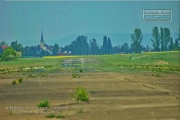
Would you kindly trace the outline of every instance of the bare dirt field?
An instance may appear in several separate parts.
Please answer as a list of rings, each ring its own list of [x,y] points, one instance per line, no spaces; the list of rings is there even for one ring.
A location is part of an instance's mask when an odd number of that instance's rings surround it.
[[[102,72],[86,72],[80,73],[80,78],[73,78],[71,73],[53,73],[46,76],[27,77],[27,74],[15,73],[0,75],[0,120],[37,120],[56,119],[54,118],[46,118],[47,112],[52,113],[64,115],[65,118],[59,118],[66,120],[180,120],[180,85],[179,74],[160,73],[159,72],[160,76],[156,76],[154,72],[130,72],[124,73]],[[75,88],[80,87],[78,86],[82,86],[88,89],[90,94],[90,98],[89,102],[82,102],[78,103],[73,100],[72,95]],[[45,109],[36,108],[37,104],[42,100],[49,100],[51,108]],[[22,78],[24,79],[23,83],[12,85],[11,82],[18,78]]]

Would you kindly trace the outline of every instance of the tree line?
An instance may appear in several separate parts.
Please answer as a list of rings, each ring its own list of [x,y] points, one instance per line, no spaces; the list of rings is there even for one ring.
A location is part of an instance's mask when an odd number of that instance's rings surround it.
[[[143,51],[165,51],[180,50],[180,28],[179,30],[179,34],[178,38],[173,41],[173,38],[171,37],[171,33],[169,28],[166,28],[160,27],[160,31],[159,31],[157,26],[155,26],[152,30],[152,40],[151,38],[153,48],[150,48],[149,45],[145,46],[142,45],[143,35],[143,34],[140,28],[135,28],[133,33],[131,34],[130,35],[131,39],[131,43],[130,45],[127,43],[123,43],[122,45],[112,46],[111,40],[110,37],[104,36],[102,46],[100,46],[97,44],[97,40],[93,38],[88,41],[88,37],[86,36],[79,36],[69,45],[68,45],[63,48],[62,49],[63,53],[65,51],[71,52],[71,54],[75,55],[79,55],[98,54],[106,54],[125,53],[137,53]]]
[[[9,47],[11,47],[11,53],[13,48],[14,49],[18,55],[16,56],[24,56],[22,57],[30,56],[34,56],[39,57],[51,55],[70,55],[68,54],[75,55],[80,55],[101,54],[106,54],[127,53],[137,53],[143,51],[163,51],[180,50],[180,28],[179,31],[179,35],[174,41],[172,37],[171,38],[171,33],[169,28],[166,28],[160,27],[160,30],[156,25],[152,30],[152,40],[151,38],[152,44],[152,48],[149,47],[149,45],[145,46],[142,45],[143,38],[143,34],[140,28],[135,28],[132,34],[130,34],[131,42],[130,46],[128,43],[123,43],[122,45],[112,46],[111,38],[107,36],[104,36],[102,40],[102,45],[97,45],[97,39],[93,38],[89,40],[87,36],[79,36],[73,41],[68,45],[64,47],[59,47],[59,45],[57,44],[46,46],[46,49],[41,49],[40,45],[34,46],[27,46],[23,47],[22,44],[18,43],[17,41],[13,41]],[[3,47],[8,46],[6,42],[1,40],[0,45],[0,59],[3,60],[2,56],[6,56],[2,54],[6,48]],[[13,54],[14,56],[14,51]]]

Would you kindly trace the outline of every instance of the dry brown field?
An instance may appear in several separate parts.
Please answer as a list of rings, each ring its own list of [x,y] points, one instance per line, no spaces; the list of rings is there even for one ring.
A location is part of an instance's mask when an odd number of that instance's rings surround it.
[[[45,76],[28,77],[27,74],[20,73],[0,74],[0,120],[40,120],[53,119],[76,120],[180,120],[180,82],[179,78],[180,76],[178,73],[160,73],[160,76],[154,76],[152,72],[137,72],[118,73],[112,72],[86,72],[80,73],[80,78],[73,78],[72,73],[64,72],[57,72],[49,74]],[[90,98],[89,102],[77,102],[73,100],[72,95],[75,88],[80,86],[87,88],[90,94]],[[48,100],[51,107],[46,109],[41,109],[36,107],[41,100]],[[62,114],[65,118],[45,118],[48,113]],[[11,84],[12,81],[19,78],[23,78],[24,82],[14,85]]]

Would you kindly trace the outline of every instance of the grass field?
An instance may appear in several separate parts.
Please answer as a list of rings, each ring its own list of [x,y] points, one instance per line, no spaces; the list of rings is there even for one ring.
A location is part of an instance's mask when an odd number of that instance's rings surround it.
[[[180,71],[180,52],[163,52],[157,53],[159,52],[155,52],[153,53],[133,54],[127,54],[107,55],[101,55],[81,56],[62,56],[58,57],[54,56],[55,57],[34,58],[21,58],[15,61],[4,62],[0,62],[0,69],[15,68],[25,67],[44,66],[57,66],[61,67],[61,63],[66,59],[80,59],[78,58],[89,59],[88,64],[87,64],[83,67],[86,69],[93,69],[109,71],[116,71],[121,70],[122,67],[128,68],[132,68],[132,66],[140,66],[145,67],[143,66],[156,67],[163,67],[168,69],[169,67],[169,71]],[[131,56],[134,56],[134,60],[130,59]],[[148,71],[148,67],[146,67],[147,69]],[[170,68],[174,68],[174,70],[172,69]]]
[[[76,120],[135,120],[179,120],[180,116],[180,61],[180,52],[164,52],[162,53],[153,53],[133,54],[101,55],[81,56],[33,58],[22,58],[15,61],[4,62],[0,62],[0,120],[26,120],[24,119],[32,120],[36,119],[38,120],[51,119],[55,116],[53,119]],[[74,101],[72,95],[75,89],[80,86],[84,87],[89,91],[90,97],[88,102],[78,102]],[[35,107],[43,100],[48,100],[51,107],[42,109]],[[77,77],[72,76],[77,73]],[[133,57],[135,59],[129,59]]]

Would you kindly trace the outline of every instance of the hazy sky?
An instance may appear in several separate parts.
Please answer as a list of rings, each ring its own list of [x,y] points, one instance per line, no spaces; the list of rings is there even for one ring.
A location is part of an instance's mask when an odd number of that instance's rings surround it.
[[[172,2],[173,1],[159,2],[145,2],[139,1],[133,2],[127,1],[129,2],[120,1],[112,2],[108,1],[90,2],[74,2],[52,1],[54,2],[46,1],[40,2],[34,1],[34,2],[6,1],[0,0],[0,41],[5,41],[9,43],[16,40],[23,44],[31,42],[33,45],[37,45],[40,40],[41,31],[44,30],[44,37],[45,41],[52,41],[53,46],[53,40],[59,40],[64,38],[73,34],[94,33],[132,33],[136,27],[141,29],[143,33],[151,33],[153,27],[156,26],[162,27],[161,26],[170,28],[172,32],[177,32],[180,27],[180,1]],[[173,17],[172,22],[142,22],[142,9],[171,9],[173,13]]]

